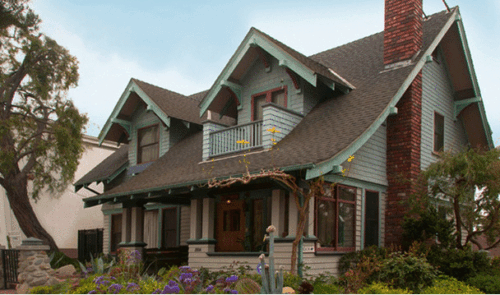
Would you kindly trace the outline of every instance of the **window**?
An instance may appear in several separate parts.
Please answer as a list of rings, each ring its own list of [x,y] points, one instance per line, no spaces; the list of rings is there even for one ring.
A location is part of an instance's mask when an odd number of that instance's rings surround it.
[[[169,208],[163,210],[162,235],[162,248],[172,248],[178,246],[177,239],[177,208]]]
[[[374,245],[379,246],[379,193],[372,191],[366,191],[365,206],[365,233],[364,246],[365,248]]]
[[[444,145],[444,116],[441,115],[437,113],[434,113],[434,152],[439,152],[443,151]]]
[[[138,164],[143,163],[154,161],[159,157],[159,125],[154,125],[144,128],[138,130],[138,141],[137,162]]]
[[[264,119],[263,118],[262,104],[266,103],[273,103],[280,106],[285,107],[287,106],[287,86],[276,88],[268,91],[256,94],[252,96],[252,121],[256,121]]]
[[[111,245],[110,252],[114,252],[118,249],[118,245],[121,241],[122,233],[122,214],[113,214],[115,215],[111,215]]]
[[[355,244],[355,220],[356,198],[356,189],[349,187],[336,185],[333,189],[329,186],[325,188],[325,194],[321,197],[317,199],[316,214],[316,229],[318,240],[318,250],[335,251],[349,251],[354,250]]]

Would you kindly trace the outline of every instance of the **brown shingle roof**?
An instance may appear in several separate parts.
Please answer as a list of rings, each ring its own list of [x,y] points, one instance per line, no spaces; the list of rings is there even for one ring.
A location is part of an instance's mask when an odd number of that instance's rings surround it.
[[[332,69],[356,85],[356,89],[340,97],[328,99],[321,102],[293,129],[291,133],[278,143],[273,150],[273,156],[268,152],[248,153],[246,157],[250,163],[248,167],[250,171],[258,171],[263,168],[272,168],[272,158],[276,167],[286,167],[311,164],[317,164],[334,157],[354,142],[379,118],[415,66],[411,66],[384,72],[383,57],[383,33],[378,33],[342,46],[313,55],[312,59]],[[202,164],[202,133],[200,132],[183,140],[173,147],[162,157],[141,174],[108,192],[104,195],[112,196],[158,190],[170,187],[202,182],[209,178],[243,174],[246,168],[239,162],[240,157],[232,157]],[[432,16],[428,21],[424,22],[424,33],[423,52],[428,48],[451,15],[442,12]]]
[[[108,178],[116,172],[128,162],[128,145],[124,144],[120,148],[110,155],[99,164],[77,181],[74,185],[77,190],[82,186],[94,182],[98,181],[102,181]]]

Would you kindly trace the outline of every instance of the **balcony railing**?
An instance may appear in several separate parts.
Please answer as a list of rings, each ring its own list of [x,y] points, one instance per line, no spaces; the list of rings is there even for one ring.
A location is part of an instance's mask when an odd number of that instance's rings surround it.
[[[216,131],[210,133],[210,150],[209,155],[214,156],[238,151],[251,148],[262,146],[262,131],[263,121],[262,120],[240,125],[239,125]],[[236,142],[243,140],[248,143],[244,144]]]

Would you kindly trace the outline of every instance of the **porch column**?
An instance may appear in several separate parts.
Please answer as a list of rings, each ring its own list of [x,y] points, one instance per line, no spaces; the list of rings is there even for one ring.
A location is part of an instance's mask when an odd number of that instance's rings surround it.
[[[282,211],[284,211],[281,205],[281,190],[277,189],[272,191],[272,198],[271,219],[271,224],[275,226],[276,228],[276,232],[275,232],[277,237],[281,237],[281,233],[283,232]]]
[[[289,233],[287,237],[294,238],[297,230],[298,214],[297,206],[296,205],[295,200],[296,196],[295,192],[290,194],[289,207]]]
[[[201,238],[202,236],[201,232],[202,216],[201,208],[202,210],[201,201],[198,199],[192,199],[191,201],[190,212],[190,240],[197,240]]]
[[[121,241],[120,246],[124,245],[130,242],[131,240],[131,212],[130,208],[123,208],[122,215],[122,224]]]
[[[306,227],[307,231],[307,238],[316,238],[315,235],[314,229],[315,221],[315,199],[313,198],[311,198],[309,202],[309,206],[308,219],[307,221],[308,223]]]
[[[215,206],[215,202],[213,198],[204,198],[203,201],[203,214],[202,221],[203,219],[202,230],[202,238],[207,240],[214,239],[214,226]]]

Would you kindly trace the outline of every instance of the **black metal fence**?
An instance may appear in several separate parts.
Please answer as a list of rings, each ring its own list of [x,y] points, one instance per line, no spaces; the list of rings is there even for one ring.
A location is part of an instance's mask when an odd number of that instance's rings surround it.
[[[3,265],[4,281],[4,288],[6,289],[12,284],[18,284],[18,266],[19,254],[19,250],[0,250],[2,254],[1,257]]]
[[[89,261],[91,260],[91,257],[95,257],[99,254],[103,252],[103,229],[93,229],[89,230],[78,230],[78,260],[82,262]]]

